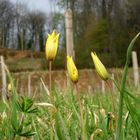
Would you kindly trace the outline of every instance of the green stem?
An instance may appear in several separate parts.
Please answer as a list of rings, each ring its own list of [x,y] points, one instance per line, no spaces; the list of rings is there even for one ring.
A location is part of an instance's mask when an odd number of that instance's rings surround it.
[[[80,118],[82,130],[82,140],[86,140],[85,131],[84,123],[84,119],[83,106],[80,99],[80,95],[77,84],[76,82],[75,84],[77,92],[77,98],[80,108],[80,116],[81,120]]]
[[[52,89],[52,61],[49,61],[49,84],[50,98],[50,102],[53,103]]]
[[[14,134],[12,140],[15,140],[16,138],[16,134]]]
[[[122,122],[123,108],[123,100],[125,88],[126,78],[128,70],[129,62],[130,64],[131,53],[133,46],[136,40],[140,34],[139,32],[133,39],[128,47],[127,54],[126,62],[123,73],[121,83],[120,93],[119,102],[119,112],[118,116],[117,129],[116,136],[116,140],[121,140],[122,138]]]
[[[109,82],[107,80],[106,82],[107,84],[110,89],[111,93],[112,105],[114,113],[115,113],[115,96],[112,90],[112,88]]]
[[[50,98],[50,103],[53,104],[53,100],[52,91],[52,61],[49,61],[49,84]],[[53,140],[53,112],[51,109],[50,114],[50,123],[51,127],[49,128],[51,128],[50,133],[50,140]]]
[[[112,78],[110,76],[110,79],[115,85],[119,92],[121,91],[119,86],[116,81]]]
[[[116,132],[117,136],[116,139],[118,140],[122,140],[121,139],[122,135],[121,137],[122,133],[121,135],[122,127],[122,122],[123,108],[123,98],[124,94],[123,96],[124,92],[126,77],[126,75],[128,67],[125,67],[124,72],[122,79],[121,86],[121,90],[119,100],[119,112],[118,117],[117,130],[117,134]]]

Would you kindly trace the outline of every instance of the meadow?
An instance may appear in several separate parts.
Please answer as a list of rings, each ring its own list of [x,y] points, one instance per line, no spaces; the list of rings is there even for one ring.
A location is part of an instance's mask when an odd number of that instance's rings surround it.
[[[1,101],[0,110],[1,114],[0,119],[0,139],[23,139],[23,137],[27,137],[30,139],[34,139],[49,140],[51,132],[53,132],[53,139],[58,140],[76,140],[81,139],[82,132],[80,122],[80,112],[79,105],[77,101],[76,94],[71,88],[64,92],[60,92],[60,91],[54,88],[52,93],[54,98],[54,103],[50,104],[49,96],[47,91],[42,91],[40,98],[34,100],[30,98],[26,97],[18,97],[15,102],[13,98],[6,104]],[[83,106],[84,114],[84,120],[85,132],[84,134],[87,140],[94,140],[98,139],[103,140],[114,140],[116,136],[116,128],[118,111],[119,99],[118,101],[119,93],[118,91],[111,93],[111,91],[103,94],[99,91],[91,94],[87,93],[81,93],[81,101]],[[135,126],[135,124],[132,119],[130,113],[127,109],[127,105],[124,106],[122,130],[123,132],[123,139],[132,140],[137,139],[137,132]],[[133,107],[131,111],[136,118],[139,117],[139,114],[135,114],[136,109],[139,113],[140,100],[138,96],[135,100],[135,98],[130,98],[129,100]],[[113,107],[111,99],[111,94],[114,94],[115,97],[114,108]],[[135,94],[140,93],[136,90],[131,87],[131,91]],[[124,103],[128,103],[127,101]],[[139,120],[137,123],[139,124]]]
[[[44,85],[44,90],[40,91],[38,98],[32,98],[25,96],[19,96],[17,91],[12,77],[9,71],[5,65],[8,76],[10,83],[10,87],[7,89],[8,95],[7,99],[3,97],[0,103],[0,139],[3,140],[33,139],[34,140],[136,140],[140,140],[140,109],[139,111],[140,104],[140,100],[139,89],[133,86],[126,87],[126,83],[128,71],[128,67],[130,62],[132,48],[135,42],[139,35],[138,33],[131,42],[128,48],[126,62],[120,81],[115,81],[110,77],[101,77],[105,82],[112,81],[116,87],[116,91],[111,89],[103,94],[102,94],[100,90],[93,93],[88,93],[79,91],[75,82],[69,84],[68,88],[63,93],[55,87],[48,89],[42,80],[42,84]]]

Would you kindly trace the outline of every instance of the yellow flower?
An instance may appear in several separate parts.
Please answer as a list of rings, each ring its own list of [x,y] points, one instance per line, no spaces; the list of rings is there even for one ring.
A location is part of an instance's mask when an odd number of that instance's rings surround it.
[[[96,70],[98,74],[103,80],[107,80],[109,77],[109,75],[106,69],[102,63],[97,56],[96,53],[91,52],[91,54],[95,67]]]
[[[48,36],[46,43],[46,57],[49,61],[53,61],[55,58],[57,52],[58,46],[59,34],[56,33],[55,30],[54,30],[51,35],[49,33]]]
[[[70,79],[74,82],[77,82],[78,80],[78,71],[76,67],[72,58],[73,57],[67,56],[67,68]]]
[[[11,92],[12,90],[11,84],[9,83],[7,87],[8,92]]]

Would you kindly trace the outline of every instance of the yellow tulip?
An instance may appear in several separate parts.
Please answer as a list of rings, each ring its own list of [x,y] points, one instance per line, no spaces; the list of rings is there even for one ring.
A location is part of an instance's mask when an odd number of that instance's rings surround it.
[[[46,43],[46,56],[47,60],[52,61],[55,59],[58,47],[59,34],[56,33],[55,30],[54,30],[51,35],[49,33],[48,36]]]
[[[91,52],[91,54],[95,67],[96,70],[98,74],[101,78],[101,79],[106,80],[109,78],[109,75],[106,69],[102,63],[97,56],[96,53]]]
[[[67,66],[68,74],[70,78],[73,82],[77,82],[78,80],[78,71],[76,67],[72,58],[73,57],[67,56]]]

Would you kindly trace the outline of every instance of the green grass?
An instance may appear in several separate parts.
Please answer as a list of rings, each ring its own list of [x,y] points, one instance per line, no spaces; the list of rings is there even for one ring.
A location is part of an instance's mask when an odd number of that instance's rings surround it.
[[[45,68],[46,60],[43,58],[24,58],[20,59],[9,59],[6,61],[6,65],[7,64],[9,69],[11,69],[9,70],[13,72],[26,71],[31,71],[43,69],[47,69]]]
[[[0,134],[0,139],[21,139],[23,136],[28,137],[32,136],[33,139],[36,140],[40,139],[45,140],[50,139],[50,133],[52,128],[53,134],[55,140],[76,140],[81,139],[82,130],[80,124],[80,114],[79,105],[76,96],[74,92],[70,90],[64,93],[60,93],[57,89],[53,89],[53,94],[55,102],[54,106],[56,107],[57,111],[55,111],[53,107],[48,106],[36,106],[35,102],[36,103],[49,103],[49,98],[46,93],[42,93],[42,97],[35,101],[26,97],[22,98],[19,97],[16,101],[16,105],[14,108],[14,102],[11,98],[12,103],[10,103],[9,110],[3,103],[1,111],[0,128]],[[84,109],[84,119],[85,133],[87,140],[89,140],[93,136],[95,140],[114,140],[116,135],[116,129],[118,106],[118,98],[119,92],[115,92],[115,111],[113,111],[111,99],[111,92],[103,94],[99,92],[96,93],[88,94],[81,93],[81,101],[83,105]],[[128,140],[136,139],[137,135],[136,134],[135,125],[130,115],[125,118],[128,111],[126,104],[124,107],[122,128],[124,137]],[[50,114],[53,110],[53,120],[51,125],[50,118]],[[5,116],[4,118],[2,112],[5,112]],[[98,129],[102,130],[98,134]],[[134,103],[132,98],[130,98],[132,101]],[[137,104],[138,108],[140,104]]]

